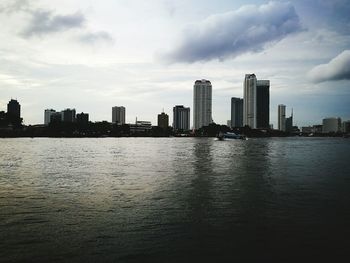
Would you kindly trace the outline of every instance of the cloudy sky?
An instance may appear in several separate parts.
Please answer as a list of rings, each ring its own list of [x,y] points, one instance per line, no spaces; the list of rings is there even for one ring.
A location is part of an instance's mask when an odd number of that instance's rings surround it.
[[[0,110],[6,110],[6,105],[10,98],[17,98],[22,106],[22,114],[25,124],[43,123],[43,113],[46,108],[61,110],[65,108],[76,108],[77,112],[88,112],[92,121],[111,120],[111,106],[122,105],[126,107],[127,122],[134,122],[136,117],[140,120],[150,120],[155,125],[157,114],[163,110],[172,117],[172,107],[177,104],[192,107],[193,84],[196,79],[209,79],[213,86],[213,118],[216,123],[225,124],[230,117],[230,97],[243,97],[243,81],[245,73],[255,73],[258,79],[269,79],[271,83],[270,120],[277,127],[277,104],[286,104],[288,114],[293,106],[296,125],[306,125],[320,123],[324,117],[335,116],[350,120],[350,6],[348,0],[243,1],[237,0],[148,0],[39,0],[35,1],[15,0],[0,0]]]

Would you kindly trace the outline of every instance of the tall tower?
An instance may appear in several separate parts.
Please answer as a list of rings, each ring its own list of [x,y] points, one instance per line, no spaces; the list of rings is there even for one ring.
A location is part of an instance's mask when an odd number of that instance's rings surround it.
[[[174,131],[183,130],[181,131],[186,131],[190,129],[190,108],[187,108],[182,105],[178,105],[173,108],[173,127]]]
[[[243,99],[239,98],[232,97],[231,100],[231,127],[242,127],[243,125]]]
[[[15,100],[11,99],[7,105],[7,113],[10,118],[14,120],[20,119],[20,115],[21,107],[17,100]]]
[[[286,116],[285,114],[286,110],[286,106],[282,104],[278,105],[278,130],[282,131],[286,131]]]
[[[293,128],[293,109],[292,107],[291,116],[287,118],[286,119],[286,131],[288,132],[292,132]]]
[[[270,91],[269,93],[270,87],[270,81],[268,80],[257,80],[256,85],[256,123],[257,127],[255,128],[264,129],[268,129],[269,127],[270,122],[269,118],[270,106]]]
[[[257,79],[255,74],[245,74],[244,87],[243,110],[243,124],[244,126],[248,125],[250,128],[254,129],[258,128],[263,129],[269,129],[270,93],[270,80],[257,80]]]
[[[116,107],[112,107],[112,123],[115,123],[121,125],[125,124],[125,107],[121,106],[114,106]]]
[[[194,110],[193,115],[194,121],[193,126],[194,124],[194,129],[198,129],[204,126],[208,126],[212,121],[212,86],[210,81],[202,79],[203,80],[196,80],[194,85],[193,102],[193,106]]]
[[[256,91],[257,87],[257,80],[255,74],[246,74],[245,77],[244,84],[244,88],[243,109],[243,126],[248,125],[249,127],[254,129],[257,128],[257,105],[256,101],[257,93]]]
[[[157,121],[158,127],[165,129],[168,128],[169,124],[169,117],[166,113],[162,112],[161,114],[158,114],[158,123]]]
[[[16,100],[11,99],[7,105],[7,116],[9,123],[17,127],[21,125],[22,121],[21,114],[21,107],[18,101]]]

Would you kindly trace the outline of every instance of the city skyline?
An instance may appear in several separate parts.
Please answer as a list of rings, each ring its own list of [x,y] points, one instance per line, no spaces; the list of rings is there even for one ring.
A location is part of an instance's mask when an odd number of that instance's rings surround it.
[[[248,1],[179,1],[175,2],[158,0],[147,3],[136,1],[101,1],[87,4],[83,1],[38,1],[32,2],[24,1],[3,1],[0,5],[0,20],[5,27],[0,36],[8,41],[0,42],[1,66],[0,73],[0,110],[5,110],[9,98],[17,98],[21,103],[25,124],[42,123],[43,109],[63,109],[70,107],[90,113],[91,121],[110,120],[110,108],[116,105],[125,105],[128,110],[126,122],[133,123],[136,117],[157,123],[157,115],[163,107],[169,115],[174,105],[187,105],[192,109],[193,80],[198,79],[209,79],[213,85],[212,117],[216,123],[225,124],[230,117],[230,107],[231,97],[243,97],[242,78],[246,73],[253,72],[261,79],[271,80],[270,97],[270,123],[277,127],[277,106],[282,103],[294,109],[294,123],[299,126],[313,125],[326,117],[339,117],[350,120],[348,105],[350,99],[349,82],[350,45],[348,7],[346,1],[294,1],[290,2]]]
[[[307,126],[297,126],[293,121],[293,108],[291,108],[291,114],[288,118],[286,115],[286,105],[279,104],[277,109],[278,115],[278,125],[275,129],[291,134],[296,133],[301,129],[303,133],[324,133],[342,131],[347,132],[350,120],[342,120],[341,117],[326,117],[322,118],[322,124],[314,124]],[[252,76],[256,84],[255,90],[261,88],[260,95],[257,91],[256,102],[256,123],[267,123],[257,128],[248,127],[253,129],[264,130],[273,130],[273,124],[267,125],[269,116],[265,111],[269,108],[269,80],[256,80],[255,74],[246,74],[244,84]],[[165,129],[169,127],[173,128],[175,132],[183,131],[198,130],[199,128],[190,127],[190,108],[182,105],[175,105],[173,108],[173,121],[171,125],[169,122],[169,115],[165,113],[163,108],[161,113],[157,115],[157,125],[153,125]],[[89,118],[89,113],[83,112],[76,114],[75,108],[67,108],[61,111],[57,111],[53,109],[44,109],[44,121],[43,125],[49,126],[52,121],[55,125],[58,123],[75,123],[87,125],[89,122],[92,123]],[[17,100],[11,99],[7,105],[7,111],[0,111],[3,124],[5,128],[8,124],[17,125],[23,123],[23,119],[21,116],[21,106]],[[231,99],[231,118],[224,126],[231,128],[238,128],[243,127],[243,119],[244,99],[233,97]],[[114,106],[112,109],[111,122],[104,120],[100,120],[94,123],[105,122],[120,126],[125,124],[130,126],[146,124],[149,129],[152,125],[151,121],[139,121],[136,116],[135,123],[125,123],[125,114],[126,110],[124,106]],[[211,122],[206,125],[202,125],[200,128],[213,124],[218,125],[214,122]],[[211,83],[207,80],[202,80],[198,82],[209,83],[211,88]],[[328,125],[332,128],[327,128]],[[40,127],[42,124],[38,124]]]

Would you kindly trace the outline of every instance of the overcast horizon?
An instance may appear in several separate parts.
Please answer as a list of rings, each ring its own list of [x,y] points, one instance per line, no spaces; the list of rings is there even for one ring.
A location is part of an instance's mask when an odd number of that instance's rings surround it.
[[[127,0],[103,1],[65,0],[14,1],[6,0],[0,2],[0,21],[2,25],[0,47],[0,111],[5,109],[10,98],[18,99],[25,124],[39,124],[44,122],[44,109],[62,110],[66,108],[75,108],[77,112],[88,112],[92,121],[111,120],[111,107],[116,106],[126,106],[126,122],[131,123],[137,120],[150,120],[156,126],[157,115],[164,110],[170,117],[172,124],[172,108],[176,105],[183,105],[191,108],[191,125],[193,117],[193,86],[196,79],[209,79],[213,87],[213,120],[219,124],[225,124],[230,117],[230,97],[243,97],[243,83],[245,74],[255,73],[258,79],[270,79],[270,122],[277,128],[277,104],[287,105],[287,117],[294,110],[294,124],[300,126],[320,124],[325,117],[340,117],[344,120],[350,120],[350,6],[347,0],[279,1],[237,1],[221,0],[217,1],[153,0],[149,1]]]

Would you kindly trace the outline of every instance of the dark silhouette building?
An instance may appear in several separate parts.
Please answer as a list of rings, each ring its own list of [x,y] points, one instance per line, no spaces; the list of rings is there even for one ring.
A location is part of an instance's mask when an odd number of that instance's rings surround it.
[[[11,124],[15,126],[17,126],[21,125],[22,121],[21,116],[21,107],[18,101],[16,100],[11,99],[7,105],[7,117],[9,124]]]
[[[68,109],[70,108],[66,109],[61,112],[62,114],[62,121],[65,122],[75,122],[76,120],[76,113],[75,109]]]
[[[178,130],[186,131],[190,129],[190,108],[187,108],[182,105],[176,105],[173,109],[173,127],[174,131],[180,131]]]
[[[292,108],[292,112],[290,117],[286,118],[286,122],[285,120],[286,126],[286,132],[292,132],[293,130],[293,110]]]
[[[0,127],[6,127],[8,124],[7,116],[6,112],[2,111],[0,111]]]
[[[243,99],[241,98],[232,97],[231,100],[231,127],[243,127]]]
[[[76,115],[76,120],[78,124],[87,125],[89,121],[89,115],[88,113],[84,113],[82,112]]]
[[[149,133],[152,129],[152,125],[150,121],[138,121],[136,120],[135,124],[129,124],[131,134],[132,133]]]
[[[268,80],[257,80],[256,87],[256,119],[256,127],[259,129],[268,129],[270,123],[269,119],[270,103],[270,92],[269,94],[270,86],[270,81]]]
[[[164,129],[168,128],[169,124],[169,116],[163,112],[160,114],[158,114],[158,120],[157,124],[158,124],[157,126]]]
[[[19,119],[20,117],[20,113],[21,107],[17,100],[15,100],[11,99],[7,105],[7,113],[9,117],[15,118]]]
[[[51,120],[51,115],[56,113],[57,112],[53,109],[45,109],[44,114],[44,125],[49,125]]]
[[[54,112],[50,115],[50,119],[49,124],[52,124],[50,123],[54,124],[61,123],[62,121],[62,113],[60,112]]]

